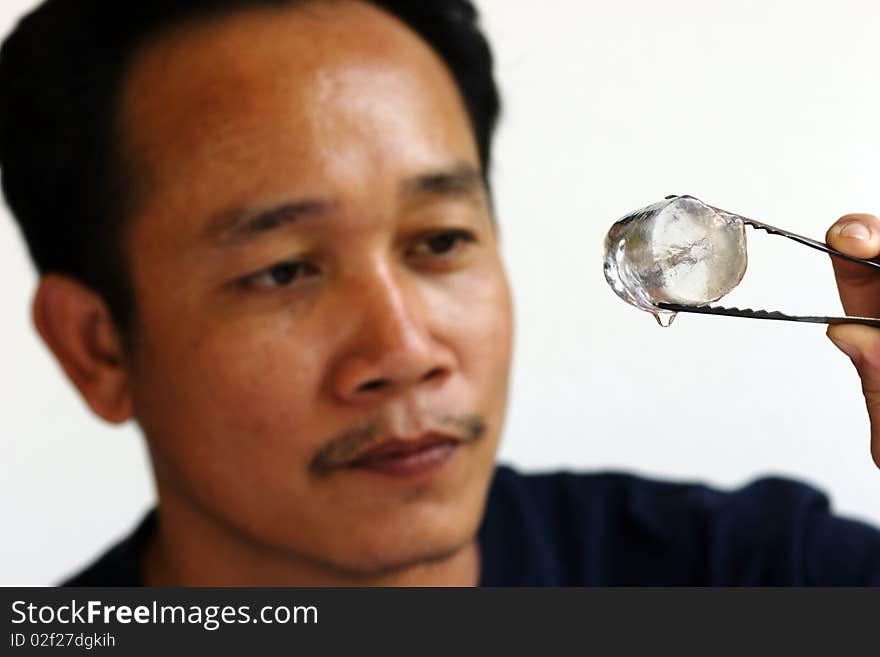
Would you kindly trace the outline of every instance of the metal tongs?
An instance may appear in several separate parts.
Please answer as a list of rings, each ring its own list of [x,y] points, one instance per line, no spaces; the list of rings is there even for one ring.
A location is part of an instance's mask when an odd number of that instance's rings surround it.
[[[656,304],[660,309],[677,313],[681,312],[761,319],[828,324],[859,324],[876,327],[880,327],[880,318],[849,317],[803,316],[790,315],[777,311],[731,308],[716,306],[692,306],[660,302]],[[851,256],[838,251],[824,243],[717,208],[708,206],[723,216],[740,220],[746,225],[756,229],[763,230],[770,234],[784,237],[814,249],[820,250],[833,256],[854,262],[877,269],[880,276],[880,263]],[[680,198],[678,195],[669,195],[666,199]],[[695,198],[685,194],[682,198]]]

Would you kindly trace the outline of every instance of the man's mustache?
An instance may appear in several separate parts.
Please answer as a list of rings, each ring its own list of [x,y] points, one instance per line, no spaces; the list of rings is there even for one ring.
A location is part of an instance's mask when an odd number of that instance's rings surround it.
[[[343,467],[357,455],[386,439],[394,433],[384,421],[376,421],[364,426],[347,430],[329,441],[327,445],[319,451],[310,464],[310,470],[317,475],[324,475],[335,469]],[[477,414],[464,414],[455,416],[443,416],[434,421],[426,421],[424,432],[439,433],[446,434],[464,443],[474,442],[486,433],[486,422]]]

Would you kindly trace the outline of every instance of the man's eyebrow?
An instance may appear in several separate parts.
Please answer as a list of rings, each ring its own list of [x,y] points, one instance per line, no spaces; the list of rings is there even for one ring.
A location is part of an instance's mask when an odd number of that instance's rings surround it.
[[[441,170],[419,175],[404,181],[401,188],[402,196],[407,197],[415,197],[429,195],[469,196],[482,200],[485,196],[486,191],[483,176],[479,169],[467,163],[460,163],[447,170]]]
[[[242,243],[279,228],[305,218],[316,218],[329,215],[339,204],[329,200],[309,199],[284,203],[266,210],[256,211],[245,206],[221,212],[210,219],[204,235],[212,242],[225,245]],[[486,192],[484,179],[480,170],[469,164],[461,163],[447,170],[440,170],[415,176],[404,181],[401,186],[401,196],[408,198],[435,195],[470,197],[478,202],[483,202]]]
[[[210,241],[222,244],[237,244],[305,218],[319,217],[327,215],[337,205],[329,201],[319,200],[301,200],[303,201],[288,202],[262,211],[254,211],[250,208],[237,208],[219,213],[210,220],[205,232]]]

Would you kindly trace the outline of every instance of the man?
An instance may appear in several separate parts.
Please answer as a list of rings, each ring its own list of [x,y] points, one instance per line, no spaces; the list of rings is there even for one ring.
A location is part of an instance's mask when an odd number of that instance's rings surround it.
[[[466,0],[399,1],[331,0],[160,0],[135,6],[110,0],[48,0],[11,36],[0,53],[0,158],[5,192],[42,275],[33,308],[37,329],[93,411],[108,421],[138,420],[149,446],[160,503],[133,535],[68,583],[83,585],[292,585],[723,584],[880,583],[880,532],[830,516],[823,496],[799,484],[769,479],[732,494],[623,476],[523,475],[493,465],[506,407],[512,336],[511,303],[486,182],[497,103],[489,52]],[[880,253],[880,221],[855,215],[828,235],[837,247],[864,257]],[[839,287],[847,307],[875,313],[880,281],[838,264]],[[832,336],[858,359],[868,394],[874,395],[873,333],[842,326]],[[860,242],[853,226],[871,231]]]

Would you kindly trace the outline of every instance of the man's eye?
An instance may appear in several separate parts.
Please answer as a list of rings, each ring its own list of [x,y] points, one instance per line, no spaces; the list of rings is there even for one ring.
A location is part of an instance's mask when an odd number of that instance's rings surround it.
[[[473,243],[477,242],[475,236],[466,231],[460,230],[453,230],[431,235],[423,240],[423,244],[427,246],[428,250],[427,255],[445,255],[454,251],[459,242]],[[417,255],[424,255],[425,251],[416,247]]]
[[[268,289],[288,286],[305,275],[314,274],[318,269],[309,263],[301,261],[290,261],[276,264],[268,269],[246,277],[241,281],[246,288]]]

